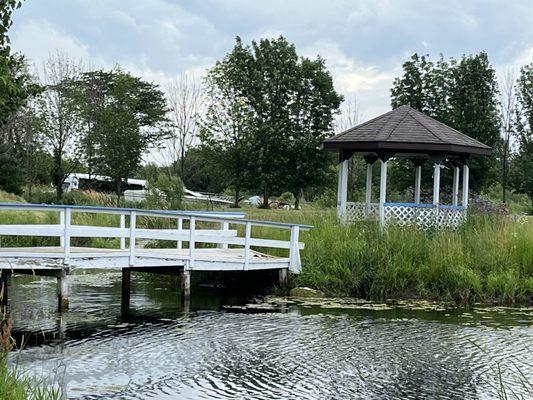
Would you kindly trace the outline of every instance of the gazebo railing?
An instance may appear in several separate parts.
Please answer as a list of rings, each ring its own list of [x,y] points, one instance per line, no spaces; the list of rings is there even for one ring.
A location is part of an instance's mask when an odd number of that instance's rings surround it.
[[[372,203],[368,204],[363,202],[347,202],[345,217],[346,222],[357,221],[367,219],[377,219],[379,216],[379,203]]]
[[[413,225],[423,229],[427,229],[435,227],[451,229],[456,229],[466,220],[466,208],[462,206],[442,205],[438,205],[419,203],[390,203],[384,203],[385,225],[394,224],[402,226],[409,225]],[[344,222],[352,222],[367,219],[379,219],[379,204],[377,203],[348,203],[344,217]]]

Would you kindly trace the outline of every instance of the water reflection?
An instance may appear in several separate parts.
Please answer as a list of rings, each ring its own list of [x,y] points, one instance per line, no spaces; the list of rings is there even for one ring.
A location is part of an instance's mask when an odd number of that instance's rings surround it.
[[[63,387],[69,398],[100,399],[137,399],[146,398],[169,399],[229,398],[280,399],[360,399],[426,398],[461,399],[490,398],[496,396],[498,384],[497,365],[501,365],[504,385],[525,398],[530,394],[520,380],[520,375],[533,380],[532,355],[528,345],[532,342],[531,309],[513,310],[484,309],[472,312],[397,309],[370,310],[331,304],[327,307],[309,303],[262,307],[279,313],[227,307],[242,304],[246,299],[225,294],[194,295],[186,313],[181,299],[177,278],[133,274],[130,314],[126,317],[120,313],[120,273],[91,274],[74,276],[71,288],[70,311],[60,315],[55,312],[55,281],[44,278],[15,277],[11,292],[13,313],[18,334],[32,332],[27,348],[17,355],[19,363],[39,377],[51,377]]]

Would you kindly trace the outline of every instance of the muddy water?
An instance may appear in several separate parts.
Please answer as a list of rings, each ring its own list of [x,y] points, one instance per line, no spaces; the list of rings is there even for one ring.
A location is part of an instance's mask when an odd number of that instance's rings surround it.
[[[121,316],[120,297],[120,275],[116,273],[89,273],[71,277],[70,311],[56,314],[55,283],[51,278],[14,277],[10,293],[17,338],[26,337],[26,349],[12,355],[11,362],[17,363],[39,379],[49,379],[62,388],[65,398],[90,399],[410,399],[428,398],[449,399],[495,399],[504,392],[510,398],[532,398],[533,366],[533,309],[483,308],[465,311],[427,303],[389,305],[337,300],[294,302],[279,298],[268,298],[253,306],[244,306],[249,300],[212,291],[194,296],[188,309],[181,304],[176,278],[134,274],[130,313]]]

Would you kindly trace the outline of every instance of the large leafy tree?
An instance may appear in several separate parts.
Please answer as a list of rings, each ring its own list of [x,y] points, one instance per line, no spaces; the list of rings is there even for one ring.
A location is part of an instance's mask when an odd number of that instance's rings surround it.
[[[519,193],[527,194],[531,201],[533,210],[533,111],[533,63],[532,63],[521,68],[519,77],[517,81],[517,101],[518,105],[516,115],[518,116],[516,129],[518,136],[518,152],[512,160],[510,171],[510,185]]]
[[[498,90],[495,72],[490,64],[486,53],[482,52],[476,55],[464,56],[459,60],[452,59],[445,61],[442,56],[436,63],[431,61],[428,56],[413,55],[403,66],[403,75],[395,79],[391,92],[391,103],[393,108],[407,104],[494,148],[497,152],[501,147]],[[498,177],[496,156],[485,158],[472,159],[470,166],[472,171],[472,188],[481,191],[495,181]],[[424,181],[428,181],[432,169],[426,168]],[[406,170],[404,163],[399,163],[401,169]],[[445,182],[449,177],[444,175]]]
[[[90,154],[89,162],[94,173],[110,177],[114,181],[118,204],[125,180],[134,174],[138,168],[146,151],[160,144],[163,138],[168,134],[166,113],[167,109],[164,95],[157,85],[145,81],[119,69],[111,71],[96,71],[84,73],[78,81],[74,83],[79,112],[88,130],[82,142],[85,153]]]
[[[473,56],[463,57],[451,67],[452,83],[450,90],[451,123],[454,128],[493,148],[494,155],[490,157],[478,157],[471,160],[470,165],[472,176],[472,189],[479,190],[486,188],[498,180],[498,163],[496,157],[500,150],[502,142],[500,134],[500,120],[498,99],[499,95],[495,71],[490,64],[486,53],[483,52]]]
[[[202,152],[210,162],[212,170],[223,170],[225,184],[233,189],[234,197],[234,207],[239,207],[242,190],[248,186],[249,169],[252,162],[250,148],[252,141],[254,113],[240,86],[243,81],[248,79],[247,72],[251,63],[251,57],[238,38],[233,50],[226,58],[219,62],[209,71],[205,80],[207,105],[206,114],[200,133],[200,138],[202,142]]]
[[[317,147],[332,129],[333,118],[343,98],[335,92],[332,81],[322,59],[311,60],[299,57],[294,46],[283,37],[271,40],[265,38],[246,47],[238,37],[234,48],[211,72],[211,83],[220,97],[217,103],[226,102],[227,118],[238,137],[238,141],[232,140],[231,144],[238,143],[238,147],[233,147],[239,155],[231,165],[235,168],[240,162],[244,171],[238,179],[252,189],[260,190],[263,195],[263,206],[268,207],[270,196],[277,192],[290,190],[299,198],[303,190],[320,180],[320,171],[325,170],[326,159]],[[213,114],[208,112],[208,128],[205,135],[221,134],[209,126],[214,124]]]
[[[34,167],[38,165],[36,161],[38,146],[33,114],[28,104],[31,97],[39,92],[39,87],[29,72],[24,57],[20,54],[13,54],[11,50],[8,31],[12,24],[11,16],[14,10],[21,6],[22,2],[13,0],[0,1],[0,159],[0,188],[19,193],[25,181],[32,182],[34,178]]]
[[[295,101],[290,103],[291,115],[291,126],[287,149],[289,153],[288,173],[286,177],[286,185],[295,197],[295,207],[298,208],[300,199],[305,189],[313,187],[326,181],[327,171],[326,165],[329,161],[328,155],[320,149],[320,145],[332,131],[334,115],[338,110],[343,98],[335,91],[332,78],[325,66],[324,60],[319,57],[315,60],[303,59],[299,63],[300,73],[297,81]]]

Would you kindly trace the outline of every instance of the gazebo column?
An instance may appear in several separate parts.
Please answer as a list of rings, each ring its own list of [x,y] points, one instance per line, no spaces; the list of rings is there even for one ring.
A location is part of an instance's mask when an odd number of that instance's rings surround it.
[[[414,201],[417,205],[418,204],[420,203],[421,185],[421,173],[422,167],[419,165],[415,167],[415,182]]]
[[[365,216],[368,218],[370,211],[372,196],[372,180],[373,164],[369,163],[367,163],[366,174],[366,186],[365,201],[366,205],[365,212]]]
[[[387,161],[382,159],[381,162],[380,190],[379,207],[379,214],[380,226],[382,229],[385,225],[385,213],[384,204],[386,201],[386,197],[387,175]]]
[[[441,167],[440,163],[436,163],[434,166],[434,175],[433,196],[433,204],[437,206],[439,206],[438,205],[440,201],[440,171]]]
[[[347,204],[348,175],[349,160],[345,158],[339,165],[338,190],[338,194],[337,207],[338,217],[343,220],[346,212]]]
[[[453,181],[452,186],[452,205],[457,207],[458,203],[458,197],[459,183],[459,179],[460,171],[458,166],[454,165]]]
[[[462,206],[467,207],[468,207],[469,193],[469,167],[467,163],[464,163],[463,166],[462,189]]]

